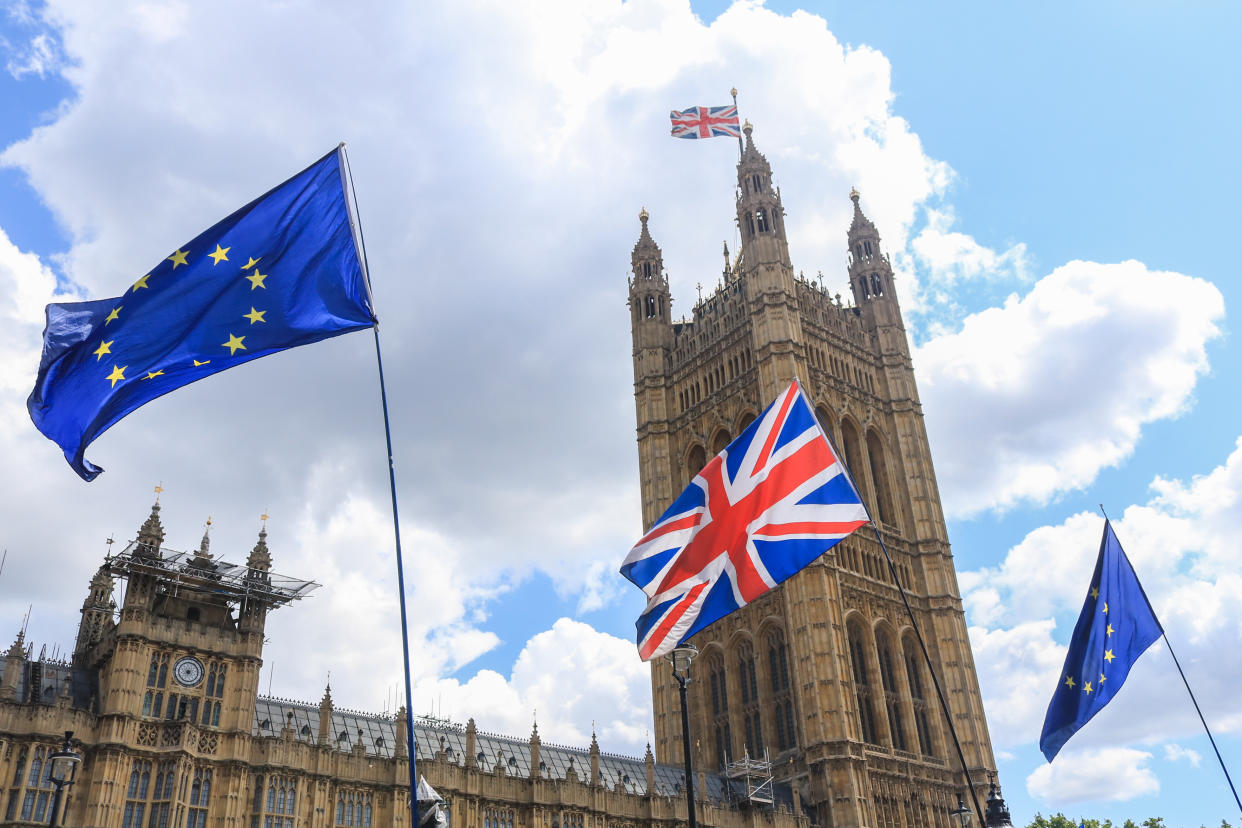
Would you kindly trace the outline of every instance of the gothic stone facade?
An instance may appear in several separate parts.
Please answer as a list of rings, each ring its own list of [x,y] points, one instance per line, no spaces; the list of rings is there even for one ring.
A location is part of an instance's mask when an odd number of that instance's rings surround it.
[[[844,305],[819,286],[795,276],[788,250],[781,196],[765,156],[756,150],[749,125],[737,172],[736,208],[741,254],[731,265],[726,246],[724,273],[716,290],[696,303],[691,320],[673,321],[667,276],[644,209],[629,282],[643,527],[650,527],[702,466],[729,443],[795,377],[800,379],[826,432],[840,449],[895,562],[949,703],[973,783],[983,795],[995,767],[892,269],[874,224],[865,217],[853,191],[854,215],[848,234],[848,278],[854,302]],[[948,815],[966,784],[918,645],[878,543],[868,528],[857,532],[786,583],[692,638],[699,650],[689,697],[695,766],[715,769],[744,754],[771,756],[779,777],[793,783],[816,824],[826,826],[948,826]],[[667,662],[652,664],[657,757],[666,763],[682,761],[678,693]]]
[[[242,567],[212,557],[207,536],[193,555],[166,550],[157,503],[132,544],[102,566],[91,580],[72,660],[35,659],[20,634],[0,663],[0,825],[45,825],[53,818],[53,788],[47,777],[48,758],[69,730],[84,758],[58,824],[101,828],[376,828],[408,825],[408,760],[404,710],[392,717],[337,709],[327,690],[318,705],[261,697],[258,692],[266,615],[314,585],[273,574],[264,530]],[[587,749],[542,745],[537,732],[517,740],[438,720],[414,719],[418,770],[447,801],[452,827],[487,828],[668,828],[686,824],[681,770],[656,764],[652,754],[633,759],[601,752],[594,740]],[[787,786],[773,808],[740,807],[722,777],[698,774],[700,824],[730,828],[810,828]],[[129,579],[120,612],[112,598],[117,576]]]

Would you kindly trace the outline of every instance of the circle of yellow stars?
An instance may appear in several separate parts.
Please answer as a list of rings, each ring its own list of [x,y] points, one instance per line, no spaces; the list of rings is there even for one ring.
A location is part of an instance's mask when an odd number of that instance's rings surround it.
[[[262,257],[248,257],[247,263],[240,268],[244,279],[250,283],[250,291],[266,290],[265,282],[269,274],[261,273],[258,266]],[[147,380],[166,375],[164,370],[144,371],[140,376],[127,378],[125,372],[129,370],[129,365],[122,366],[113,362],[111,371],[104,378],[113,390],[120,383],[132,378]],[[229,357],[247,349],[245,343],[246,336],[229,332],[228,339],[220,346],[229,349]],[[101,362],[104,356],[113,356],[112,347],[118,340],[101,337],[98,346],[91,352],[96,358],[96,362]],[[246,327],[267,322],[265,316],[268,311],[251,304],[248,312],[241,315],[250,324]],[[212,260],[212,267],[228,261],[231,248],[217,243],[214,250],[205,255]],[[190,251],[178,248],[165,260],[172,263],[172,271],[183,265],[188,267]],[[109,311],[102,325],[105,329],[113,322],[118,321],[125,306],[121,304]],[[136,293],[140,290],[150,289],[149,281],[153,274],[141,276],[131,287],[128,293]],[[211,364],[211,359],[200,360],[196,358],[191,360],[195,368]]]
[[[1106,674],[1100,672],[1093,688],[1093,681],[1083,681],[1081,685],[1081,691],[1088,695],[1099,690],[1106,681]],[[1080,684],[1071,675],[1066,675],[1063,684],[1071,690]],[[1103,659],[1111,665],[1116,656],[1112,649],[1106,647]],[[1090,591],[1090,597],[1098,602],[1099,594],[1098,585],[1094,585]],[[1105,628],[1106,642],[1115,631],[1111,623],[1107,623]],[[1102,611],[1106,616],[1109,612],[1108,602],[1104,602]]]

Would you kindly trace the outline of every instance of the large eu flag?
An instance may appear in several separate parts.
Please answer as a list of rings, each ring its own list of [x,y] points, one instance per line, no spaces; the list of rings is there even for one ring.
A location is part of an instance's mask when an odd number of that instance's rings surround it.
[[[1139,656],[1164,633],[1110,524],[1106,519],[1099,555],[1089,591],[1072,637],[1058,684],[1048,708],[1040,741],[1041,750],[1050,763],[1068,740],[1117,694]]]
[[[42,360],[27,407],[38,430],[61,447],[68,462],[88,482],[103,470],[84,458],[86,446],[121,418],[151,400],[201,378],[272,353],[374,325],[376,321],[345,198],[342,149],[338,149],[175,250],[117,298],[48,306]]]

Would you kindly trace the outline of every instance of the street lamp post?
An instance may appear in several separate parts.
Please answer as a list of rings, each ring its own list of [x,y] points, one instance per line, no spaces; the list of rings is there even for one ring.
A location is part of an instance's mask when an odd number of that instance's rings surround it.
[[[958,800],[958,804],[956,809],[950,811],[950,815],[957,817],[961,828],[967,828],[971,820],[972,812],[965,804],[962,796],[959,793]]]
[[[697,648],[689,643],[673,649],[669,654],[674,676],[678,682],[681,708],[684,765],[685,771],[688,820],[688,828],[697,828],[692,762],[690,749],[689,722],[686,689],[689,679],[689,669],[691,661],[698,653]]]
[[[50,826],[56,826],[59,812],[61,808],[64,788],[73,786],[75,780],[77,768],[83,758],[72,749],[72,739],[73,731],[65,731],[65,737],[60,750],[53,753],[49,758],[48,777],[55,787],[55,793],[50,821]]]

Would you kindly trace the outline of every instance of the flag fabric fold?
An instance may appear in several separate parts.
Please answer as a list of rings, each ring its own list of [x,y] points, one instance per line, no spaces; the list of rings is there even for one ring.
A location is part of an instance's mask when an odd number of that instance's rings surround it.
[[[1066,659],[1048,708],[1040,740],[1040,749],[1050,763],[1069,738],[1101,710],[1120,690],[1135,662],[1164,633],[1111,526],[1106,519],[1100,549],[1090,587],[1070,642]]]
[[[181,246],[116,298],[48,305],[42,359],[27,409],[37,429],[60,446],[68,462],[83,479],[90,481],[103,470],[83,457],[90,443],[120,419],[147,402],[194,381],[254,359],[372,325],[376,322],[345,198],[340,148]]]
[[[751,602],[808,565],[869,519],[843,464],[832,449],[796,380],[747,428],[699,472],[684,491],[630,551],[620,572],[646,593],[648,604],[636,623],[639,654],[645,662],[662,655],[717,620]]]
[[[683,110],[673,110],[670,114],[672,124],[671,133],[674,138],[694,139],[716,137],[741,137],[739,118],[736,105],[714,107],[696,106]]]

